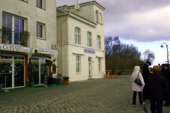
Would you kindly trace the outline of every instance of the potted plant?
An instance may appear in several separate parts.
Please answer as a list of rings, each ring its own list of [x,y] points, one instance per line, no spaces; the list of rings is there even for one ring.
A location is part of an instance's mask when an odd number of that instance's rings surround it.
[[[64,76],[63,79],[64,86],[65,85],[69,85],[69,77],[68,76]]]
[[[28,45],[28,41],[30,34],[28,31],[23,31],[21,34],[21,45],[26,46]]]
[[[0,37],[1,35],[1,43],[9,44],[10,42],[8,38],[8,33],[9,35],[8,30],[8,28],[6,27],[2,27],[1,32],[0,30],[1,34]]]

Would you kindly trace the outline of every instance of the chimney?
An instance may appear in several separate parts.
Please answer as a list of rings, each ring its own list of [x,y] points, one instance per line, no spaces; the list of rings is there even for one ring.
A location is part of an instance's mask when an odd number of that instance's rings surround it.
[[[80,9],[79,0],[75,0],[75,4],[74,8],[77,10],[79,10]]]

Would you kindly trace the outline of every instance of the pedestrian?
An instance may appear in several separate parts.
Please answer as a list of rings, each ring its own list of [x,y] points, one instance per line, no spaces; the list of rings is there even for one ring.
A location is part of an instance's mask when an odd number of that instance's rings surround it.
[[[133,94],[132,103],[134,105],[136,105],[136,97],[138,93],[138,95],[140,104],[142,105],[143,103],[143,98],[142,94],[144,85],[145,85],[143,77],[140,71],[140,66],[135,66],[133,71],[131,75],[132,87]],[[136,83],[135,82],[135,81],[138,77],[141,82],[141,85],[139,85]]]
[[[170,73],[168,65],[164,64],[161,66],[161,75],[165,78],[167,85],[168,89],[170,89]],[[168,106],[170,105],[170,91],[168,90],[165,95],[165,104],[163,105]]]
[[[149,68],[149,66],[152,64],[148,61],[146,61],[143,66],[142,69],[142,74],[144,79],[145,85],[143,91],[143,98],[144,102],[146,102],[148,98],[147,93],[146,95],[148,83],[148,79],[151,74]]]
[[[166,82],[163,76],[161,76],[159,68],[155,66],[154,68],[153,66],[153,72],[149,78],[148,79],[147,94],[149,98],[150,102],[150,109],[151,113],[162,113],[163,111],[163,107],[162,109],[163,104],[163,100],[165,95],[165,93],[167,89],[167,87]]]
[[[142,74],[144,79],[145,85],[143,89],[143,108],[146,113],[149,111],[149,101],[147,93],[148,79],[151,74],[149,67],[151,65],[151,61],[147,60],[144,64],[142,68]]]

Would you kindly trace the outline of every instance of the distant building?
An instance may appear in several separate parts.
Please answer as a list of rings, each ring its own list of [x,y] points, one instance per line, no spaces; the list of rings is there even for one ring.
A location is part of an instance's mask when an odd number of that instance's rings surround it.
[[[45,83],[45,76],[49,73],[48,68],[50,68],[46,63],[47,60],[56,59],[56,20],[56,0],[1,0],[0,3],[0,87],[9,89],[12,88],[24,87],[30,81],[33,85],[40,85]],[[28,60],[31,59],[32,66],[28,65]]]
[[[58,59],[58,64],[59,68],[58,71],[64,76],[69,76],[70,80],[73,81],[77,81],[90,79],[95,78],[101,78],[104,76],[105,72],[105,55],[104,36],[104,32],[103,13],[105,9],[102,5],[95,1],[89,1],[91,2],[87,2],[75,5],[69,6],[65,5],[57,8],[57,27],[58,51],[59,54]]]

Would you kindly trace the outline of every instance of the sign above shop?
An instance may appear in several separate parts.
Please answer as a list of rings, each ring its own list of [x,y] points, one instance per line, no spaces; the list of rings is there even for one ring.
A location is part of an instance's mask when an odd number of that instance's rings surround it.
[[[56,53],[56,51],[51,49],[45,48],[38,48],[36,49],[38,53],[46,54],[51,55],[55,55]]]
[[[85,48],[84,51],[86,53],[95,54],[95,50],[91,48]]]
[[[0,50],[5,51],[18,52],[28,53],[31,52],[31,48],[24,47],[20,45],[10,44],[0,44]]]

